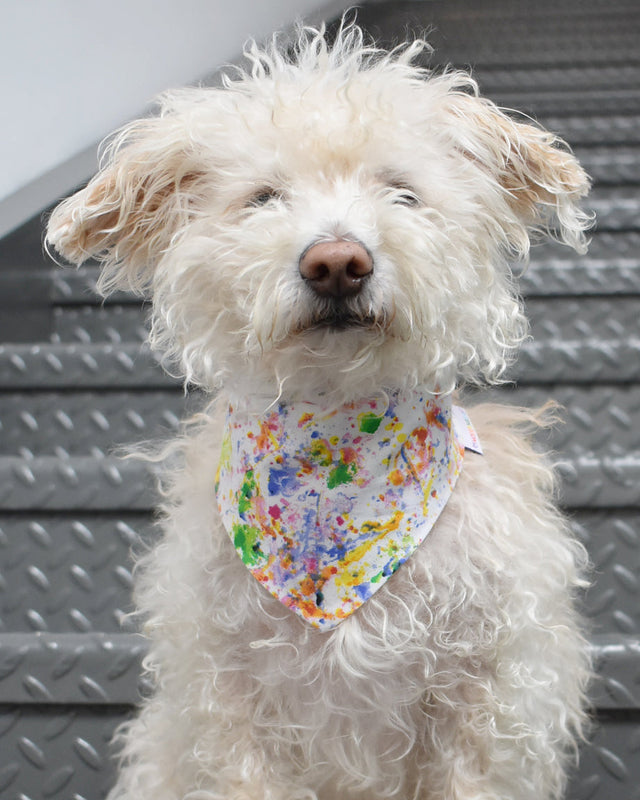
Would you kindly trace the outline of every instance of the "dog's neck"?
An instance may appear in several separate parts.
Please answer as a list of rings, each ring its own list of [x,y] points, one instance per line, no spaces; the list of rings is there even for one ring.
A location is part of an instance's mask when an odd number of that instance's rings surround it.
[[[344,396],[331,392],[320,392],[298,393],[291,395],[274,392],[251,392],[243,390],[228,390],[226,394],[229,401],[229,405],[238,412],[261,416],[269,414],[278,409],[285,410],[306,405],[314,408],[314,413],[323,414],[348,413],[352,409],[371,404],[381,407],[387,407],[398,397],[418,397],[426,401],[439,399],[442,403],[451,403],[454,394],[446,395],[424,386],[417,387],[384,387],[354,396]]]

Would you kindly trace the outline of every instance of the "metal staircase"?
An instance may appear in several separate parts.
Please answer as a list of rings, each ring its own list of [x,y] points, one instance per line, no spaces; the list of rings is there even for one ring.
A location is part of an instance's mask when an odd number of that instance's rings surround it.
[[[90,265],[76,272],[56,268],[42,256],[39,217],[0,242],[0,698],[0,798],[27,800],[50,798],[89,800],[104,797],[114,777],[107,744],[114,729],[130,712],[144,686],[138,676],[145,643],[126,618],[131,584],[130,549],[153,539],[153,479],[146,466],[114,456],[113,445],[172,434],[182,416],[201,402],[164,374],[144,344],[145,311],[134,298],[121,294],[102,304],[93,290],[97,270]],[[554,245],[537,246],[522,281],[533,332],[512,374],[517,385],[499,391],[500,398],[536,405],[553,396],[566,407],[566,424],[552,432],[547,443],[558,452],[563,501],[594,562],[594,586],[585,597],[601,679],[593,689],[599,723],[568,793],[574,800],[639,800],[640,770],[640,53],[640,6],[630,0],[542,0],[534,5],[504,0],[436,0],[432,2],[375,2],[362,7],[359,21],[385,42],[401,41],[407,28],[430,28],[436,63],[472,64],[484,92],[502,105],[526,110],[570,142],[596,184],[589,202],[599,220],[586,258]]]

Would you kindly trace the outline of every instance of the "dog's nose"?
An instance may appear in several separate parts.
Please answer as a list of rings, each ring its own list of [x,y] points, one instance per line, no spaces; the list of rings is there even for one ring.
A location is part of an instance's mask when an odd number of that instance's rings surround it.
[[[339,298],[356,295],[360,292],[366,280],[373,273],[373,259],[364,246],[355,241],[337,241],[320,242],[308,248],[300,258],[299,267],[300,275],[319,296]]]

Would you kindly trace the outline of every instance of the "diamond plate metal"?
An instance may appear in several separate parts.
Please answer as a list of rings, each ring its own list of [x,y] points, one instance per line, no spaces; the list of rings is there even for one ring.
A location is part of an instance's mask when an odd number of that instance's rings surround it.
[[[111,389],[120,387],[165,388],[179,383],[163,372],[149,348],[143,345],[126,343],[122,344],[91,344],[87,345],[51,344],[21,345],[0,345],[0,389],[47,388],[98,388]]]
[[[54,510],[91,510],[96,511],[126,509],[139,511],[148,510],[153,506],[156,468],[152,465],[111,457],[97,458],[89,456],[77,456],[66,458],[47,456],[28,458],[5,456],[0,458],[0,507],[10,511],[31,509]]]
[[[128,708],[119,706],[86,708],[40,706],[27,706],[22,708],[7,706],[0,708],[0,795],[7,800],[102,800],[115,781],[115,763],[109,743],[117,726],[126,720],[130,712]]]
[[[146,322],[147,312],[136,305],[126,305],[113,303],[107,306],[58,307],[54,309],[52,342],[76,342],[86,344],[94,342],[110,342],[116,344],[142,342],[146,340],[149,331]]]
[[[546,449],[561,453],[564,457],[577,458],[586,453],[594,454],[601,458],[608,456],[621,456],[629,452],[640,451],[640,393],[634,385],[602,386],[551,384],[547,386],[512,386],[480,392],[470,396],[469,404],[484,401],[508,403],[534,408],[542,406],[551,399],[562,406],[558,411],[558,422],[539,436]]]
[[[519,280],[524,294],[546,295],[563,294],[600,294],[605,295],[629,292],[640,292],[640,233],[633,231],[618,232],[598,232],[593,235],[587,255],[575,255],[568,248],[555,244],[537,244],[532,248],[530,263]],[[84,302],[102,302],[97,296],[88,294],[97,277],[98,268],[87,267],[77,273],[65,274],[64,281],[69,301],[76,301],[80,295]],[[117,298],[121,307],[125,301],[138,306],[140,302],[133,296],[120,293]],[[63,305],[56,307],[56,314],[63,316],[67,307]],[[117,300],[113,297],[105,301],[105,309]],[[520,274],[524,268],[520,265],[515,265],[515,274]],[[56,281],[59,285],[63,279],[59,276]]]
[[[37,511],[31,516],[3,513],[0,517],[0,632],[66,632],[87,633],[98,631],[113,633],[133,630],[134,623],[126,616],[131,610],[132,568],[131,553],[143,544],[151,544],[156,533],[149,516],[134,513],[92,515],[87,513],[47,515]]]
[[[37,634],[19,633],[4,633],[0,639],[0,703],[25,704],[65,704],[97,706],[119,704],[133,704],[140,701],[140,693],[149,691],[148,682],[140,681],[141,662],[148,648],[144,637],[134,633],[109,634],[101,633],[41,633]]]
[[[138,511],[144,511],[153,509],[158,469],[155,465],[141,464],[136,461],[124,461],[111,457],[98,459],[86,456],[63,458],[44,456],[25,459],[6,455],[0,458],[0,503],[6,510],[115,510],[125,508]],[[640,453],[599,458],[590,454],[558,461],[557,467],[563,486],[562,501],[569,508],[608,506],[612,508],[640,504]]]
[[[98,458],[110,453],[117,444],[129,444],[141,440],[158,440],[172,435],[179,428],[180,420],[198,411],[207,398],[195,391],[187,395],[178,390],[165,391],[111,392],[22,392],[6,395],[0,404],[0,454],[20,456],[53,455],[61,458],[72,455],[93,455]],[[640,448],[640,394],[634,387],[623,384],[604,386],[550,384],[543,386],[506,387],[473,395],[473,403],[484,399],[536,407],[552,399],[565,407],[561,413],[562,422],[552,428],[546,445],[574,457],[588,450],[598,455],[617,454]]]
[[[640,148],[630,146],[613,148],[609,147],[577,148],[574,151],[581,164],[596,185],[615,185],[636,184],[640,183]]]
[[[121,345],[66,345],[62,344],[42,345],[0,345],[0,390],[33,388],[50,389],[66,387],[83,388],[165,388],[179,383],[161,370],[155,358],[147,346],[128,344]],[[640,379],[640,338],[632,334],[629,338],[624,338],[603,340],[541,341],[525,343],[518,360],[510,373],[510,379],[531,383],[564,380],[569,382],[601,381],[616,382]]]
[[[607,340],[596,339],[585,341],[581,339],[560,341],[553,340],[527,342],[520,351],[517,362],[508,372],[509,379],[525,384],[554,383],[562,382],[573,383],[600,383],[637,382],[640,378],[640,337],[634,337],[626,340],[615,339]]]
[[[481,91],[502,108],[515,108],[535,118],[565,115],[576,116],[605,114],[618,115],[621,109],[634,116],[640,114],[640,89],[632,87],[622,87],[616,90],[604,88],[597,91],[587,91],[580,93],[574,93],[569,90],[556,92],[551,89],[546,91],[533,88],[524,94],[516,90],[487,92],[479,74]]]
[[[468,4],[452,0],[445,2],[432,1],[427,12],[415,3],[405,2],[365,4],[358,19],[382,34],[387,44],[395,44],[406,36],[405,30],[429,31],[428,38],[435,51],[429,62],[504,66],[509,64],[526,65],[573,65],[583,61],[585,52],[589,53],[588,66],[600,63],[609,64],[633,60],[637,52],[638,30],[637,7],[616,5],[606,7],[583,2],[577,15],[571,5],[555,7],[548,2],[538,2],[534,6],[516,2],[483,3],[471,12]]]
[[[629,709],[640,710],[640,637],[608,634],[609,635],[597,637],[597,645],[594,649],[596,667],[598,675],[593,691],[594,701],[600,710],[619,709]]]
[[[637,755],[640,750],[640,714],[624,712],[602,714],[591,740],[582,750],[579,769],[573,778],[570,788],[567,794],[567,800],[640,800],[640,760]]]
[[[8,633],[0,641],[0,704],[65,704],[97,706],[115,704],[135,704],[153,688],[142,671],[142,660],[147,651],[146,639],[137,634],[48,634]],[[592,689],[593,700],[601,710],[625,709],[640,710],[640,698],[638,691],[640,640],[637,636],[607,634],[594,637],[592,648],[599,675]]]
[[[597,231],[617,231],[638,230],[640,206],[640,194],[636,187],[629,186],[617,187],[598,187],[594,189],[585,205],[585,209],[596,214]]]
[[[621,114],[622,108],[618,108],[612,114],[602,115],[600,110],[591,115],[555,116],[540,116],[540,122],[547,129],[560,134],[565,139],[574,145],[600,145],[604,143],[611,145],[635,145],[640,144],[640,115],[629,113]]]
[[[128,444],[145,439],[159,440],[176,433],[181,420],[192,413],[202,404],[202,398],[193,393],[187,396],[177,388],[167,390],[124,392],[61,391],[15,392],[3,397],[0,402],[0,454],[27,456],[32,455],[69,455],[92,454],[99,457],[108,453],[118,444]]]
[[[60,306],[66,306],[99,302],[104,302],[105,306],[112,304],[130,304],[140,305],[141,298],[130,292],[121,291],[115,292],[104,299],[100,298],[96,290],[96,286],[100,269],[97,265],[88,264],[76,269],[69,267],[60,268],[56,267],[50,272],[51,292],[51,301]]]
[[[590,95],[609,90],[612,94],[625,86],[632,95],[640,100],[640,65],[626,63],[626,64],[587,66],[564,65],[560,69],[553,66],[543,68],[511,69],[480,67],[476,70],[483,92],[488,95],[492,95],[516,91],[525,96],[529,91],[558,93],[570,91],[576,99],[582,94]]]
[[[608,633],[640,638],[640,512],[636,509],[605,510],[597,509],[592,511],[581,510],[572,517],[573,528],[588,550],[593,567],[592,584],[585,596],[585,609],[592,622],[594,632],[598,634]],[[633,680],[640,679],[640,661]]]
[[[530,333],[537,342],[556,342],[582,340],[588,342],[618,340],[622,341],[640,338],[640,319],[638,315],[638,299],[632,296],[604,297],[583,297],[578,298],[566,297],[555,298],[547,297],[543,299],[529,298],[526,304],[526,311],[530,321]]]
[[[589,258],[571,255],[566,249],[559,246],[537,245],[532,250],[531,261],[527,268],[517,264],[514,269],[523,294],[527,297],[544,297],[563,296],[580,297],[595,295],[604,297],[628,294],[640,294],[640,235],[635,232],[600,234],[591,241]]]

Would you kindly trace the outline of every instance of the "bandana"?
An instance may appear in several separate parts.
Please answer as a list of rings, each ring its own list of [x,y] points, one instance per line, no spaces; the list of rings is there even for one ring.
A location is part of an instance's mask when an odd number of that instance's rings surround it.
[[[218,507],[225,527],[242,561],[258,581],[276,598],[318,629],[330,630],[361,606],[409,558],[431,530],[451,494],[460,472],[465,448],[481,453],[479,442],[464,409],[452,405],[450,396],[438,397],[416,390],[368,399],[329,411],[310,401],[281,405],[259,415],[232,405],[229,409],[216,485]]]

